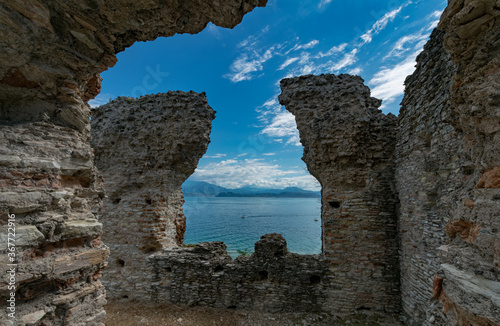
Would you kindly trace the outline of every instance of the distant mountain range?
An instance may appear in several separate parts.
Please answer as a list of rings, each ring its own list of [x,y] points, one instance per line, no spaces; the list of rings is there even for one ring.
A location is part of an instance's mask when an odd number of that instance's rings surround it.
[[[251,186],[247,186],[235,189],[229,189],[205,182],[199,181],[187,181],[182,185],[182,189],[184,196],[191,197],[253,197],[296,198],[320,198],[320,191],[310,191],[295,187],[290,187],[283,189],[274,189],[262,188]]]

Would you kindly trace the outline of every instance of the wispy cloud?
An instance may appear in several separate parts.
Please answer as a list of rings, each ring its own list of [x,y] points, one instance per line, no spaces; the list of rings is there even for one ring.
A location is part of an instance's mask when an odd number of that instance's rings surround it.
[[[353,49],[350,53],[346,53],[342,59],[331,66],[329,70],[332,72],[337,72],[344,68],[352,65],[356,63],[357,59],[356,55],[358,51],[358,49]]]
[[[334,0],[321,0],[318,5],[319,10],[320,9],[324,7],[333,1]]]
[[[345,49],[348,45],[347,43],[345,43],[335,46],[333,46],[330,50],[325,53],[324,53],[320,51],[317,55],[316,57],[318,58],[322,58],[327,56],[331,56],[340,52],[344,51]]]
[[[415,44],[420,44],[420,42],[424,40],[427,41],[428,37],[429,37],[429,33],[424,33],[418,32],[418,33],[407,35],[402,37],[396,41],[391,50],[383,59],[394,57],[400,57],[407,52],[414,50]]]
[[[295,62],[299,60],[299,57],[291,57],[293,58],[288,58],[278,69],[278,70],[282,70],[284,69]]]
[[[372,90],[371,95],[377,98],[383,99],[385,105],[394,101],[399,96],[403,95],[404,91],[404,82],[407,76],[414,72],[416,63],[415,64],[416,56],[421,52],[419,51],[411,54],[402,61],[391,68],[384,68],[377,72],[369,82],[370,85],[374,86]]]
[[[247,159],[243,160],[227,160],[215,163],[210,163],[204,166],[198,167],[192,177],[195,180],[205,181],[229,188],[237,188],[249,185],[267,188],[284,188],[293,186],[311,190],[318,190],[320,187],[316,179],[303,171],[284,169],[277,164],[268,163],[262,159]]]
[[[214,159],[226,157],[227,155],[228,154],[216,153],[218,154],[210,155],[206,155],[203,157],[207,158],[211,158]]]
[[[402,9],[405,5],[401,5],[400,7],[391,11],[386,13],[383,17],[376,21],[370,29],[360,37],[363,41],[362,44],[369,43],[373,40],[373,36],[379,34],[382,30],[386,28],[389,22],[392,22],[399,13],[400,13]]]
[[[261,53],[258,51],[254,51],[250,54],[245,53],[232,63],[231,68],[230,66],[231,73],[225,75],[224,77],[229,78],[233,82],[240,82],[246,80],[250,80],[254,77],[253,73],[258,72],[263,70],[263,63],[271,59],[274,55],[275,46],[272,46]]]
[[[308,43],[304,44],[300,45],[302,44],[295,45],[292,49],[292,51],[298,50],[302,50],[314,48],[315,46],[319,44],[319,41],[317,40],[313,40]]]
[[[363,70],[363,69],[359,67],[355,67],[357,68],[354,68],[348,71],[348,74],[355,75],[359,75]]]
[[[287,138],[286,144],[289,144],[297,146],[301,146],[298,130],[296,125],[295,118],[290,112],[283,110],[274,116],[271,123],[265,126],[261,132],[264,135],[274,138],[282,139]]]
[[[276,94],[256,110],[259,114],[258,118],[262,125],[260,134],[271,138],[276,142],[282,143],[295,146],[301,146],[300,139],[294,116],[289,112],[285,110],[283,106],[280,105],[276,99],[278,98],[278,94]]]

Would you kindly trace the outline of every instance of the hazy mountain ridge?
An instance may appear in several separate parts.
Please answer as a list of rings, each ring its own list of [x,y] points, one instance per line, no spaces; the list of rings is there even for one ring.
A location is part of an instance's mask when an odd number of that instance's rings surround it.
[[[306,190],[296,187],[288,187],[284,189],[271,189],[252,186],[246,186],[235,189],[229,189],[205,182],[201,181],[187,181],[182,185],[182,189],[184,196],[191,197],[275,197],[306,198],[320,198],[320,191],[312,191]]]

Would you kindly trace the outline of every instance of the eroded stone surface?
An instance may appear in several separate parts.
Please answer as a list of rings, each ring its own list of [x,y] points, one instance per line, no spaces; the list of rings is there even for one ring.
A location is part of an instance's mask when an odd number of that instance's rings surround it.
[[[111,253],[109,265],[104,274],[103,281],[107,288],[109,297],[147,298],[152,275],[145,258],[157,250],[182,245],[185,228],[185,218],[181,208],[184,202],[181,190],[182,183],[194,172],[199,160],[206,151],[210,140],[211,123],[216,113],[209,107],[205,95],[192,92],[187,93],[178,91],[142,97],[138,99],[120,98],[93,111],[92,120],[92,146],[95,152],[95,163],[103,176],[106,195],[103,208],[99,215],[104,227],[103,241],[110,247]]]
[[[351,313],[357,310],[370,310],[380,312],[399,312],[399,276],[396,223],[396,211],[397,197],[394,190],[394,156],[396,116],[382,114],[378,108],[382,102],[370,96],[370,91],[359,77],[347,75],[328,75],[314,76],[310,75],[282,80],[280,102],[295,116],[304,150],[303,158],[311,174],[318,179],[322,187],[322,227],[323,253],[330,270],[330,286],[327,290],[328,296],[325,306],[339,313]]]
[[[401,249],[402,301],[409,325],[477,325],[498,324],[498,314],[490,308],[494,301],[482,298],[479,291],[460,291],[460,281],[444,271],[442,266],[449,266],[460,273],[475,275],[494,282],[499,280],[499,270],[495,263],[499,224],[498,214],[500,207],[498,202],[497,169],[499,160],[498,107],[499,78],[497,42],[499,30],[497,18],[500,12],[494,1],[450,1],[439,26],[419,57],[416,72],[406,80],[406,89],[399,121],[396,180],[401,204],[399,221]],[[429,300],[433,295],[433,277],[437,274],[444,279],[439,300]]]

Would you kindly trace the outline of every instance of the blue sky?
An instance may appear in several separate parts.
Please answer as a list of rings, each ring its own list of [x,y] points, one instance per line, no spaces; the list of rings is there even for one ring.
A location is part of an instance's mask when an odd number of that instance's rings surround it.
[[[229,188],[235,188],[247,185],[272,188],[295,186],[317,191],[320,185],[308,172],[301,158],[303,149],[300,143],[294,119],[278,102],[279,82],[282,78],[307,74],[346,73],[360,75],[372,90],[372,96],[383,99],[382,112],[397,114],[404,89],[403,84],[405,77],[414,71],[415,58],[422,49],[447,4],[447,0],[353,0],[349,1],[331,0],[270,0],[265,8],[258,8],[245,16],[242,23],[231,30],[209,24],[203,32],[195,35],[178,35],[149,42],[139,42],[118,55],[118,64],[102,74],[103,80],[101,94],[89,103],[93,106],[104,104],[119,96],[137,96],[174,90],[206,92],[210,106],[218,112],[213,123],[210,146],[191,179],[210,182]]]

